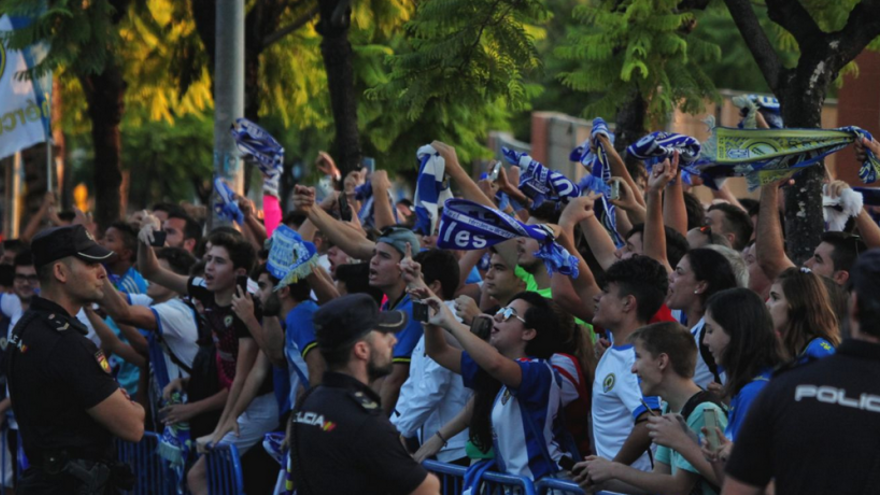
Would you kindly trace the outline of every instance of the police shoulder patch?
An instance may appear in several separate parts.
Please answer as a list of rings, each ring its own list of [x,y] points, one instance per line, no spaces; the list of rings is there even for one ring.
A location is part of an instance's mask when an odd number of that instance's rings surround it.
[[[359,391],[350,394],[350,395],[360,407],[367,411],[375,411],[379,409],[379,404],[364,393],[364,392]]]
[[[94,355],[95,359],[102,370],[108,374],[111,374],[112,372],[110,365],[102,350],[98,350]]]

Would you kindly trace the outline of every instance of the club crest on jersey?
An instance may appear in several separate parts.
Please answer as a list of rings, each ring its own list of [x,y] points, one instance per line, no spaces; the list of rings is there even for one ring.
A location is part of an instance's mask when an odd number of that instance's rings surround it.
[[[229,315],[227,315],[224,319],[224,324],[227,328],[228,327],[232,326],[233,322],[233,316]]]
[[[98,350],[94,355],[100,367],[104,371],[108,374],[112,374],[111,368],[107,359],[102,351]]]
[[[510,390],[509,389],[505,389],[504,393],[502,396],[501,401],[502,405],[506,405],[506,404],[509,400],[511,396]]]
[[[616,378],[614,373],[610,373],[604,378],[603,382],[603,393],[607,393],[612,390],[615,384]]]

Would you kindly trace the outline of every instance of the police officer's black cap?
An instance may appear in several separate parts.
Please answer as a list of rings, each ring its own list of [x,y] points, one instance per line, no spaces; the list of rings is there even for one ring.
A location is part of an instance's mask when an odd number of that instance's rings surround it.
[[[875,304],[880,304],[880,249],[871,249],[859,255],[857,260],[850,273],[849,281],[852,288],[858,296],[859,300],[865,303],[872,302]]]
[[[334,350],[364,337],[372,330],[387,333],[393,333],[401,330],[407,325],[407,314],[402,311],[380,311],[378,306],[371,296],[362,293],[349,295],[337,298],[321,306],[315,313],[313,319],[318,347],[325,350]]]
[[[88,231],[81,225],[70,225],[46,230],[35,236],[31,244],[35,268],[39,268],[54,261],[70,256],[74,256],[86,262],[98,262],[105,261],[115,253],[99,245]]]

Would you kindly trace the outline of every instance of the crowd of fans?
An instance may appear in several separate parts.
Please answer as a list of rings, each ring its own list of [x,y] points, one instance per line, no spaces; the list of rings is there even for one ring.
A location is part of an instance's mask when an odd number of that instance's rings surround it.
[[[354,172],[343,178],[328,155],[322,153],[318,164],[336,184],[332,192],[296,185],[290,211],[282,213],[276,187],[267,187],[261,212],[246,198],[236,198],[243,217],[237,225],[209,231],[182,206],[161,203],[99,231],[82,213],[56,213],[51,195],[18,239],[4,241],[0,269],[2,328],[11,330],[40,289],[27,241],[45,226],[82,223],[113,253],[103,301],[77,315],[110,360],[118,382],[149,411],[147,427],[162,434],[167,456],[193,494],[207,494],[205,461],[197,453],[220,442],[234,443],[244,458],[247,493],[281,493],[277,464],[263,462],[260,457],[285,451],[283,439],[298,397],[340,359],[317,352],[313,316],[321,304],[347,293],[368,293],[383,308],[408,312],[410,324],[396,336],[391,373],[372,385],[382,398],[382,407],[416,461],[432,459],[468,467],[472,481],[488,469],[538,480],[547,476],[577,481],[585,490],[661,494],[764,492],[800,493],[789,486],[799,465],[809,487],[809,469],[830,470],[805,443],[822,434],[805,426],[800,439],[787,437],[788,403],[817,408],[832,401],[864,415],[852,420],[846,408],[823,411],[827,424],[856,421],[853,449],[864,443],[867,450],[845,452],[848,438],[839,438],[841,456],[863,457],[864,473],[836,462],[837,472],[814,476],[815,487],[839,494],[825,477],[847,478],[846,486],[878,486],[877,422],[880,333],[876,319],[880,300],[873,278],[880,277],[880,228],[863,208],[839,231],[825,232],[813,255],[799,267],[787,257],[780,198],[790,188],[788,179],[763,185],[759,201],[734,197],[726,187],[711,191],[716,200],[705,205],[682,178],[678,151],[647,169],[640,161],[628,165],[612,146],[604,146],[616,191],[613,197],[594,194],[537,200],[520,189],[520,167],[507,166],[476,181],[464,170],[451,146],[434,141],[432,148],[445,165],[440,172],[462,199],[501,211],[524,226],[547,225],[551,243],[572,255],[575,274],[548,270],[541,239],[525,235],[465,250],[442,248],[443,202],[421,222],[418,200],[393,203],[387,171]],[[801,375],[832,355],[846,336],[874,347],[861,351],[860,374],[874,391],[788,391]],[[267,263],[272,252],[265,243],[282,224],[317,251],[317,263],[305,276],[283,282]],[[9,426],[4,485],[12,487],[16,424],[9,398],[0,401],[0,421]],[[831,200],[852,189],[844,182],[829,180],[824,192]],[[879,153],[876,140],[856,146]],[[616,220],[613,232],[603,218],[610,213]]]

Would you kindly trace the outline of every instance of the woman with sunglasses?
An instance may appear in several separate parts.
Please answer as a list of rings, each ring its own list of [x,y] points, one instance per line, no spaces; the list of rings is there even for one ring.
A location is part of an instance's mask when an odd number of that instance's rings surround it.
[[[468,326],[458,322],[449,308],[437,297],[425,298],[431,313],[425,329],[426,350],[429,356],[443,366],[462,375],[466,386],[471,386],[485,374],[499,381],[502,385],[496,396],[490,413],[496,464],[499,471],[536,480],[562,471],[559,460],[570,455],[570,436],[565,431],[559,413],[562,402],[562,382],[548,360],[559,351],[564,338],[561,329],[573,326],[572,318],[551,301],[535,293],[523,292],[513,297],[508,305],[497,312],[493,320],[488,343],[473,334]],[[450,332],[461,344],[462,350],[451,346],[444,339],[443,329]],[[547,438],[544,432],[552,432],[552,438]]]
[[[840,333],[838,323],[826,285],[820,277],[806,268],[788,268],[780,275],[770,289],[770,297],[766,303],[773,320],[773,324],[788,359],[795,360],[801,364],[833,354],[840,341]]]

